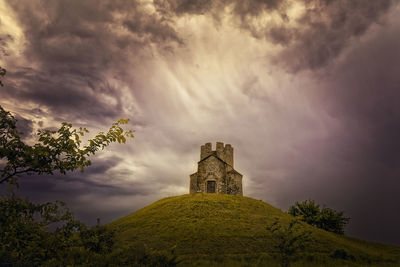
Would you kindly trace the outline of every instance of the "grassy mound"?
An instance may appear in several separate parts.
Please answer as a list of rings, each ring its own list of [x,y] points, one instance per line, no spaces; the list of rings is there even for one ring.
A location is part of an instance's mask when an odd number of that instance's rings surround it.
[[[166,250],[175,246],[175,250],[182,261],[180,265],[200,266],[207,265],[230,266],[279,266],[279,254],[274,246],[274,240],[266,229],[266,225],[273,223],[277,218],[282,225],[287,225],[293,217],[261,201],[246,197],[215,194],[196,194],[165,198],[109,224],[117,233],[118,242],[121,247],[128,247],[141,243],[152,249],[161,250]],[[299,254],[295,256],[295,261],[291,266],[400,266],[400,248],[381,244],[363,241],[330,233],[302,223],[301,228],[311,231],[312,242]]]

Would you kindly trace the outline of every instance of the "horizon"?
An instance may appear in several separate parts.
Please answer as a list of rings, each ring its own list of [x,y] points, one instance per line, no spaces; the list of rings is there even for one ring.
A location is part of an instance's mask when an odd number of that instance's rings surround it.
[[[222,142],[233,146],[235,167],[243,176],[243,195],[263,201],[285,211],[297,201],[314,200],[319,204],[345,213],[351,219],[345,235],[371,241],[400,246],[400,217],[398,213],[400,200],[400,140],[399,70],[400,62],[400,5],[397,0],[365,1],[360,0],[322,1],[287,0],[283,1],[133,1],[129,2],[97,1],[0,1],[0,67],[7,69],[0,92],[0,105],[17,116],[19,128],[28,142],[33,141],[37,130],[57,127],[65,121],[90,130],[89,136],[106,129],[119,118],[130,118],[127,128],[135,131],[135,137],[123,145],[113,144],[92,158],[92,165],[83,172],[38,176],[19,177],[19,193],[37,202],[64,201],[79,220],[94,226],[98,217],[103,225],[165,197],[189,193],[189,175],[195,172],[200,156],[200,146],[208,142]]]

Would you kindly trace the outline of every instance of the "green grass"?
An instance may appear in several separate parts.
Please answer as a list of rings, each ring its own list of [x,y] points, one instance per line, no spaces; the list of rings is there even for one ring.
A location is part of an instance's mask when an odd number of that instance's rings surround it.
[[[266,229],[266,225],[272,223],[276,218],[285,226],[293,217],[262,201],[246,197],[218,194],[195,194],[165,198],[131,214],[109,224],[117,233],[118,245],[125,248],[141,243],[152,249],[161,250],[167,250],[175,246],[175,250],[182,262],[181,266],[279,266],[279,255],[273,245],[271,235]],[[302,224],[305,230],[310,230],[314,241],[303,251],[298,255],[296,261],[290,266],[400,266],[400,248],[356,239],[338,235],[324,231],[306,224]],[[336,259],[332,258],[333,252],[338,249],[345,250],[353,259]]]

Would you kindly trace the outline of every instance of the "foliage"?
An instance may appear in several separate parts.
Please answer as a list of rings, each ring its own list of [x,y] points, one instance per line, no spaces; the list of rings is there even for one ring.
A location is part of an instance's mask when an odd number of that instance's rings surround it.
[[[64,203],[57,201],[53,203],[36,204],[17,196],[13,190],[13,186],[17,186],[16,176],[22,174],[53,174],[56,170],[64,174],[79,168],[83,170],[92,163],[87,158],[114,142],[125,143],[127,137],[133,138],[132,130],[126,131],[121,127],[129,121],[123,118],[113,124],[107,133],[100,132],[93,139],[89,139],[86,145],[82,146],[81,138],[89,131],[85,128],[73,129],[71,124],[65,123],[57,130],[39,130],[36,144],[30,145],[21,140],[21,134],[17,129],[15,117],[0,106],[0,158],[5,164],[0,171],[0,183],[8,182],[9,190],[7,194],[0,196],[0,266],[100,266],[123,265],[125,258],[120,255],[130,255],[130,265],[137,266],[175,266],[177,262],[173,252],[146,250],[142,253],[134,250],[119,249],[115,248],[115,231],[106,226],[89,228],[81,222],[75,219]],[[0,78],[4,77],[6,70],[0,67]],[[132,258],[132,254],[142,256]]]
[[[114,241],[115,231],[105,227],[92,227],[94,228],[82,230],[79,234],[83,246],[86,250],[94,253],[101,254],[111,253],[114,245]]]
[[[112,124],[107,133],[100,132],[93,138],[88,140],[88,144],[82,146],[81,138],[89,131],[85,128],[73,129],[72,124],[64,122],[58,130],[39,130],[37,134],[38,138],[37,143],[33,145],[29,145],[21,139],[21,133],[17,130],[16,123],[17,121],[13,115],[0,106],[0,160],[6,160],[6,165],[0,171],[0,184],[9,180],[17,175],[24,174],[53,174],[56,170],[63,174],[69,171],[73,171],[77,169],[83,171],[85,167],[91,165],[91,161],[87,158],[107,146],[112,142],[125,143],[127,137],[133,138],[133,133],[131,130],[125,131],[122,126],[128,123],[129,119],[121,119]],[[0,67],[0,78],[6,74],[6,70]]]
[[[0,197],[0,266],[75,266],[79,265],[90,266],[128,265],[133,266],[176,266],[178,261],[173,249],[168,251],[158,251],[147,248],[143,245],[127,248],[116,248],[115,231],[107,226],[97,226],[89,228],[79,221],[75,219],[64,203],[60,202],[40,204],[31,203],[28,199],[22,199],[11,190],[7,195]]]
[[[311,225],[312,225],[330,232],[343,235],[344,233],[344,228],[349,222],[350,218],[344,216],[344,213],[326,207],[320,208],[320,206],[311,200],[307,200],[302,202],[297,202],[289,208],[288,213]]]
[[[62,202],[39,204],[34,204],[25,199],[19,198],[14,192],[10,192],[5,196],[0,197],[0,254],[1,264],[5,265],[20,266],[26,266],[30,265],[37,266],[50,259],[56,258],[60,260],[64,258],[65,250],[74,244],[74,233],[85,227],[82,223],[74,219],[71,213]],[[55,228],[53,232],[48,231],[51,227]]]
[[[181,266],[280,266],[280,258],[275,247],[277,243],[270,232],[266,231],[266,225],[272,225],[277,217],[282,227],[287,227],[294,218],[290,215],[262,201],[246,197],[223,194],[189,194],[162,199],[131,214],[112,222],[108,226],[115,230],[117,243],[121,249],[128,249],[138,243],[146,244],[147,248],[162,251],[176,246],[176,255],[182,261]],[[297,225],[301,231],[311,231],[314,242],[310,242],[303,251],[297,252],[292,266],[364,266],[368,264],[368,260],[363,260],[362,255],[367,255],[376,266],[396,266],[400,261],[400,248],[360,240],[327,232],[304,223]],[[331,257],[332,252],[341,247],[356,258],[355,262]]]
[[[131,130],[125,131],[121,126],[128,123],[129,119],[121,119],[112,125],[107,133],[99,132],[93,139],[89,139],[87,144],[83,146],[80,138],[89,132],[86,128],[73,129],[71,124],[65,123],[57,130],[38,130],[38,142],[33,145],[26,144],[21,138],[21,133],[17,130],[15,117],[9,112],[5,110],[0,106],[0,159],[6,159],[6,164],[0,171],[0,184],[19,174],[53,174],[56,170],[63,174],[68,171],[72,171],[79,168],[82,172],[86,166],[91,165],[91,161],[87,158],[91,155],[104,148],[113,142],[125,143],[127,137],[134,137]]]
[[[316,218],[320,215],[320,210],[319,205],[315,204],[315,202],[310,200],[309,201],[305,201],[300,203],[296,201],[295,205],[291,206],[287,212],[293,216],[298,217],[303,221],[314,226]]]
[[[267,230],[272,233],[272,237],[275,242],[274,246],[278,251],[280,255],[281,259],[281,267],[288,267],[292,258],[297,254],[304,251],[305,246],[311,241],[311,232],[303,229],[299,221],[295,219],[290,221],[287,225],[280,223],[277,218],[274,222],[266,227]]]

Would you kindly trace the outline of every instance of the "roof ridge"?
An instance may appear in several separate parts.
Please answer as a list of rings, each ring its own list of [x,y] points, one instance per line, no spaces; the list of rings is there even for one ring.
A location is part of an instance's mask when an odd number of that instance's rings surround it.
[[[216,157],[218,159],[224,163],[230,166],[232,166],[233,169],[233,166],[228,163],[224,160],[219,157],[216,152],[217,151],[211,151],[214,153],[212,153],[199,161],[198,163],[199,163],[212,156]]]

